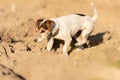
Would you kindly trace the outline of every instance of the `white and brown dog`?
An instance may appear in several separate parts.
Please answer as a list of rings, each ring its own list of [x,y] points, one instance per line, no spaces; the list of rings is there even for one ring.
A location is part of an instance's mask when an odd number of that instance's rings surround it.
[[[63,53],[67,54],[65,55],[68,56],[68,47],[70,46],[72,39],[73,36],[77,41],[77,43],[75,45],[79,47],[79,48],[83,46],[86,42],[88,38],[88,37],[93,30],[94,24],[98,16],[96,9],[93,3],[91,1],[91,5],[93,9],[94,13],[93,17],[90,17],[86,15],[82,14],[74,14],[60,17],[51,19],[38,19],[36,23],[36,31],[40,33],[41,34],[41,38],[37,38],[33,41],[38,42],[39,42],[43,41],[46,37],[50,37],[49,38],[47,46],[47,50],[50,51],[52,48],[54,41],[55,38],[58,39],[64,40],[65,42],[63,49]],[[78,39],[80,38],[75,35],[80,31],[82,31],[81,35],[82,37],[82,41],[81,41]]]

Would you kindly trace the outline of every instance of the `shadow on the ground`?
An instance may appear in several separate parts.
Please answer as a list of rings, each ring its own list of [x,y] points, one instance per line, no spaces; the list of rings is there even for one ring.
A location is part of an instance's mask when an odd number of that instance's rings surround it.
[[[98,33],[94,35],[89,36],[88,39],[89,43],[89,47],[97,46],[98,45],[104,42],[104,35],[107,34],[108,35],[109,33],[110,37],[109,35],[108,40],[112,39],[111,38],[110,32],[109,31],[105,31],[105,32]]]
[[[111,33],[109,31],[105,31],[105,32],[98,33],[94,35],[89,36],[88,39],[89,43],[88,44],[84,44],[83,47],[83,48],[87,48],[99,45],[99,44],[103,43],[104,39],[105,38],[103,38],[106,33],[109,34]],[[64,41],[56,39],[55,39],[54,43],[53,48],[55,51],[59,48],[60,48],[61,43],[63,45],[64,45]],[[76,48],[78,48],[74,45],[77,41],[73,38],[71,45],[71,50],[70,48],[69,54]],[[112,38],[110,37],[109,37],[108,40]]]

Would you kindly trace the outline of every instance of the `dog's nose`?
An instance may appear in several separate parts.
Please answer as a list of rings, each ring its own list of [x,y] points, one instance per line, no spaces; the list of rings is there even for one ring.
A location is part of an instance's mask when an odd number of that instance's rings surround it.
[[[34,42],[37,42],[39,40],[36,38],[35,37]]]

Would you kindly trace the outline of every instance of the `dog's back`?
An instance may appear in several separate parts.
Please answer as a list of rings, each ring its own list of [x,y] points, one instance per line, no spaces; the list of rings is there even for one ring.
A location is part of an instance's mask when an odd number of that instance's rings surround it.
[[[92,18],[86,15],[83,16],[81,13],[81,15],[77,14],[73,14],[71,15],[70,15],[59,17],[51,20],[54,20],[57,24],[59,28],[59,32],[61,36],[61,34],[61,33],[65,33],[66,34],[62,34],[62,35],[69,34],[72,36],[74,35],[79,31],[83,29],[85,28],[83,27],[87,27],[85,26],[89,24],[90,25],[91,24],[92,26],[93,22],[91,19]]]
[[[94,13],[93,17],[88,16],[83,14],[74,14],[60,17],[53,19],[52,20],[56,23],[57,23],[55,27],[58,27],[59,28],[59,32],[57,36],[58,37],[59,37],[63,38],[63,35],[65,35],[65,38],[67,34],[72,36],[76,34],[77,32],[86,28],[87,28],[87,29],[92,31],[94,23],[96,20],[98,16],[97,11],[95,7],[93,2],[91,2],[91,5]]]

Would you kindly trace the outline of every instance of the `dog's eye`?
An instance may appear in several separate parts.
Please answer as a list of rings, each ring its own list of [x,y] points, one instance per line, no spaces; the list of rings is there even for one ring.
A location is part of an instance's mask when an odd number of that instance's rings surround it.
[[[46,31],[42,30],[41,33],[44,33]]]

